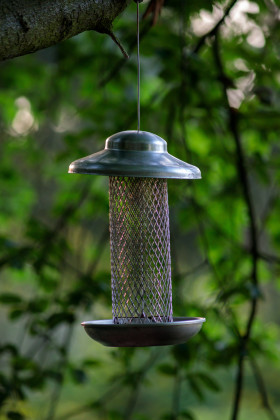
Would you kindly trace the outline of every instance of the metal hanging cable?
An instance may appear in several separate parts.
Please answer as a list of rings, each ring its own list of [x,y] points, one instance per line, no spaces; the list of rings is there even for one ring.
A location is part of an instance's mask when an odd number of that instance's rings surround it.
[[[138,133],[140,130],[140,43],[139,16],[139,3],[143,1],[144,0],[134,0],[137,4],[137,111],[138,129]]]
[[[137,107],[138,125],[138,133],[140,130],[140,48],[139,29],[139,2],[137,2],[137,88],[138,92],[137,99]]]

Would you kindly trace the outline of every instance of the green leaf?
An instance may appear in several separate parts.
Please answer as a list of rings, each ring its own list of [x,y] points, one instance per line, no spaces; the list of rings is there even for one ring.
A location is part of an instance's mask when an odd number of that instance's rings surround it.
[[[88,381],[88,377],[85,371],[81,369],[77,368],[72,368],[70,371],[74,382],[78,384],[82,384]]]
[[[52,369],[48,369],[44,371],[44,374],[51,379],[58,383],[62,383],[63,379],[63,377],[62,373],[56,370]]]
[[[203,393],[200,385],[195,374],[188,374],[186,377],[187,381],[188,380],[191,391],[193,392],[200,402],[204,400],[204,395]]]
[[[181,417],[185,419],[191,420],[195,420],[195,418],[191,412],[189,411],[182,411],[180,414]]]
[[[174,420],[174,415],[172,414],[164,414],[161,418],[161,420]]]
[[[25,313],[24,309],[15,309],[11,311],[10,310],[9,317],[12,320],[16,320],[20,318],[22,316],[26,314],[26,311]]]
[[[45,311],[49,304],[49,302],[47,299],[43,298],[38,298],[28,302],[27,309],[28,312],[36,314]]]
[[[11,293],[3,293],[1,294],[0,295],[0,303],[11,305],[9,304],[18,304],[22,302],[22,298],[17,294]]]
[[[109,413],[109,420],[123,420],[123,415],[115,410],[110,410]]]
[[[0,353],[10,353],[12,355],[16,356],[18,354],[18,350],[16,346],[13,344],[8,344],[8,343],[0,347]]]
[[[99,360],[97,359],[93,359],[89,358],[88,359],[84,359],[82,363],[83,363],[83,366],[88,367],[96,367],[101,365],[103,363]]]
[[[171,365],[167,364],[162,364],[157,367],[158,371],[163,374],[173,376],[176,374],[177,370],[177,368]]]
[[[220,387],[216,380],[213,379],[209,374],[205,373],[197,373],[196,376],[206,387],[213,391],[218,392],[222,389]]]
[[[14,411],[8,411],[7,414],[7,418],[11,420],[24,420],[25,418],[25,416],[18,412]]]
[[[75,318],[74,314],[73,313],[65,312],[58,312],[60,313],[55,313],[49,316],[49,317],[47,320],[47,322],[50,328],[54,328],[58,326],[59,324],[66,323],[71,324],[74,322]]]

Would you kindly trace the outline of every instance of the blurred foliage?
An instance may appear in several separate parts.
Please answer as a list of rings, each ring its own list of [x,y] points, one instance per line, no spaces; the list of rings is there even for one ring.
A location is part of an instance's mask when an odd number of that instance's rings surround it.
[[[0,67],[0,126],[1,131],[0,202],[1,343],[0,348],[1,367],[0,379],[1,419],[111,419],[199,419],[224,418],[246,420],[251,416],[257,419],[276,419],[279,406],[279,337],[280,203],[279,199],[280,159],[279,141],[280,127],[280,41],[279,8],[273,0],[242,0],[229,2],[166,0],[160,19],[152,28],[152,18],[141,22],[142,102],[142,129],[156,133],[167,140],[170,153],[199,167],[204,178],[199,182],[171,181],[169,185],[170,220],[171,225],[174,310],[177,316],[207,316],[207,321],[200,334],[186,344],[173,347],[140,349],[109,349],[89,340],[78,323],[84,320],[110,317],[111,305],[107,178],[67,175],[68,164],[78,158],[101,149],[107,136],[119,131],[136,128],[136,106],[135,3],[115,23],[116,33],[132,56],[129,61],[124,60],[110,38],[96,33],[84,33],[50,49],[2,63]],[[245,405],[239,404],[241,394]]]

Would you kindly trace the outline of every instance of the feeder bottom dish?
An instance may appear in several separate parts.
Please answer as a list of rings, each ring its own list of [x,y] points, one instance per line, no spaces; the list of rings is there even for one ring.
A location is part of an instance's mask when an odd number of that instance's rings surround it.
[[[206,319],[201,317],[175,317],[172,322],[160,323],[154,323],[140,324],[136,323],[124,324],[114,324],[112,320],[104,320],[86,321],[81,324],[85,329],[86,333],[94,340],[106,346],[113,347],[138,347],[155,346],[172,345],[184,343],[199,332]]]

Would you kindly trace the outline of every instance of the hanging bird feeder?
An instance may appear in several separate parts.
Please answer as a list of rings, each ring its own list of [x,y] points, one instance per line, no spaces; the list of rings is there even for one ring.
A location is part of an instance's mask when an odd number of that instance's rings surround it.
[[[112,302],[112,319],[82,322],[85,330],[90,337],[104,345],[115,347],[134,347],[167,345],[183,343],[200,331],[204,318],[173,317],[171,270],[169,218],[167,179],[197,179],[202,177],[199,169],[174,157],[167,152],[167,142],[160,137],[147,131],[140,131],[140,110],[138,94],[138,130],[121,132],[113,135],[106,140],[104,150],[73,162],[69,168],[69,173],[101,175],[109,176],[109,204]],[[139,42],[138,44],[138,92],[139,94]],[[139,13],[137,13],[138,35],[139,41]]]

